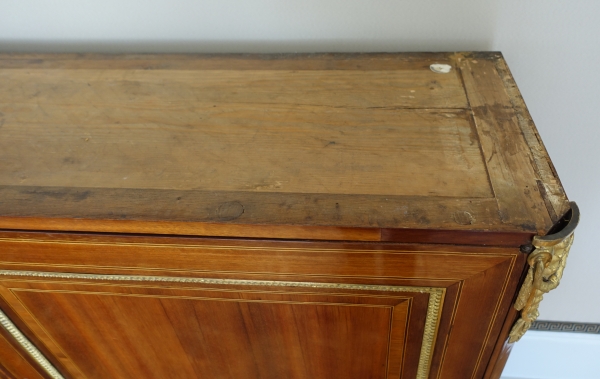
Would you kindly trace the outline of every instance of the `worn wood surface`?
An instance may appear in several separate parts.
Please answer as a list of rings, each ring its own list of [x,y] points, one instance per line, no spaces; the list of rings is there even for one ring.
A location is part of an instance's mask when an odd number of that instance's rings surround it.
[[[471,198],[491,197],[492,193],[474,131],[465,112],[408,110],[348,109],[324,110],[323,106],[278,107],[270,105],[268,110],[246,105],[222,106],[196,104],[193,109],[156,110],[160,105],[147,104],[148,112],[139,109],[113,110],[120,99],[111,105],[100,105],[80,94],[81,106],[58,107],[45,110],[39,105],[13,107],[1,105],[5,115],[2,130],[2,157],[1,184],[42,187],[109,188],[291,193],[312,194],[345,194]],[[99,124],[82,122],[90,118],[102,118]],[[89,103],[94,103],[94,115],[89,114]],[[48,116],[47,112],[56,112],[56,116]],[[48,127],[49,117],[54,125]],[[405,178],[419,178],[411,182]]]
[[[443,54],[199,55],[142,55],[0,54],[0,229],[59,230],[302,239],[393,240],[410,242],[411,229],[419,232],[420,239],[438,242],[504,244],[528,239],[535,234],[544,234],[567,208],[567,199],[504,60],[498,53]],[[449,74],[437,74],[428,68],[434,62],[453,66]],[[449,232],[458,230],[473,232],[444,242]]]
[[[541,192],[551,218],[555,222],[568,212],[569,208],[569,204],[563,187],[552,162],[549,157],[542,140],[529,113],[522,97],[506,63],[503,59],[498,59],[494,61],[496,65],[496,70],[504,82],[507,93],[509,94],[511,103],[515,111],[520,127],[530,149],[534,162],[534,168],[537,176],[536,181]]]
[[[95,279],[70,279],[1,275],[0,280],[0,305],[27,337],[37,345],[70,378],[118,377],[165,377],[164,370],[175,370],[181,377],[296,378],[333,377],[416,378],[429,296],[425,290],[394,292],[382,290],[286,287],[236,285]],[[0,269],[43,273],[72,273],[270,281],[327,283],[445,289],[428,378],[482,378],[507,314],[526,258],[517,249],[508,248],[349,242],[285,242],[225,239],[115,236],[0,232]],[[234,367],[227,364],[234,355],[240,364]],[[141,364],[153,356],[151,369]]]

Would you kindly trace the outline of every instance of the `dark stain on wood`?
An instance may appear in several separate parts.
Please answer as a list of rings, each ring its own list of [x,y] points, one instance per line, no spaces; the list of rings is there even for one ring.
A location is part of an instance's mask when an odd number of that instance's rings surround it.
[[[220,205],[217,209],[217,219],[220,221],[229,221],[234,220],[240,217],[244,212],[244,207],[241,203],[236,201],[227,202]]]

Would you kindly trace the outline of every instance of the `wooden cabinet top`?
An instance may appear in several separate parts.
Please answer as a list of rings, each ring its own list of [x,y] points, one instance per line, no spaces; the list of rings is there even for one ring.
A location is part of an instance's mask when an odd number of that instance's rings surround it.
[[[273,238],[501,244],[517,245],[537,234],[544,235],[569,208],[566,196],[501,53],[439,53],[433,54],[195,55],[144,55],[0,54],[0,229],[55,230]]]

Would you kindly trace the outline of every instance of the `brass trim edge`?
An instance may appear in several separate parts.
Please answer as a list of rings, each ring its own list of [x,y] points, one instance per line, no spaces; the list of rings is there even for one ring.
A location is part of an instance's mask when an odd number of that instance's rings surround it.
[[[408,292],[429,293],[429,299],[416,379],[427,379],[430,369],[434,346],[437,335],[443,300],[446,292],[445,288],[378,285],[310,282],[253,280],[239,279],[226,279],[156,276],[117,275],[51,272],[24,271],[16,270],[0,270],[0,276],[34,277],[39,278],[76,279],[92,280],[142,282],[186,283],[203,284],[230,285],[313,288],[363,290],[394,292]],[[6,316],[2,313],[7,323],[8,327],[0,320],[2,326],[9,331],[22,346],[28,351],[32,350],[35,354],[29,353],[41,364],[56,373],[53,379],[64,379],[33,345],[29,342]],[[11,332],[10,327],[15,333]]]
[[[431,362],[433,354],[433,349],[437,336],[443,301],[445,294],[445,289],[444,291],[430,292],[423,337],[416,379],[428,379]],[[430,320],[434,320],[433,324]]]
[[[532,324],[539,316],[539,305],[543,298],[543,294],[547,293],[558,286],[562,277],[568,255],[574,239],[574,231],[578,224],[580,216],[579,210],[575,202],[570,202],[571,209],[564,218],[567,224],[563,229],[556,233],[544,236],[535,236],[532,243],[535,248],[529,255],[527,259],[530,266],[527,275],[521,288],[514,306],[520,313],[520,317],[513,326],[509,335],[509,343],[517,342],[530,328]]]
[[[0,310],[0,324],[27,352],[48,374],[52,379],[65,379],[43,355],[22,333],[12,322],[3,311]]]

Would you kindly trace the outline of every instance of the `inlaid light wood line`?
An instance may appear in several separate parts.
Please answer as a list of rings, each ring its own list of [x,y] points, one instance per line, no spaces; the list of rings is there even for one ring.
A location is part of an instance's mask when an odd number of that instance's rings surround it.
[[[453,317],[456,315],[456,311],[460,308],[460,304],[462,299],[462,292],[464,281],[462,281],[461,286],[456,298],[455,308],[455,312],[453,316]],[[439,372],[441,373],[443,370],[443,364],[445,360],[446,355],[444,354],[442,358],[442,362],[440,362],[440,368]],[[447,347],[448,341],[451,335],[451,333],[449,333],[446,337],[446,339],[447,337],[445,351]],[[452,322],[454,325],[454,318],[453,318]]]
[[[282,252],[291,251],[319,253],[335,252],[340,252],[345,254],[352,253],[377,253],[392,254],[396,253],[420,255],[427,253],[445,256],[453,256],[457,254],[468,256],[476,256],[481,257],[483,253],[471,253],[458,251],[447,251],[441,252],[433,250],[412,251],[394,250],[366,250],[310,248],[311,247],[293,248],[263,246],[208,245],[196,244],[173,244],[169,243],[157,244],[133,242],[128,243],[120,242],[79,241],[63,240],[47,240],[20,238],[0,238],[0,242],[32,243],[45,244],[66,244],[96,246],[133,246],[163,248],[183,248],[213,250],[256,250],[263,251],[265,250]],[[487,254],[483,256],[490,257],[496,257],[511,256],[514,254],[508,253],[501,253]]]
[[[389,321],[389,325],[388,329],[389,331],[388,335],[387,352],[385,367],[386,367],[386,379],[388,378],[388,374],[390,365],[390,357],[392,345],[392,339],[393,323],[394,309],[393,306],[390,310]]]
[[[351,279],[358,278],[362,279],[366,278],[375,280],[379,279],[384,280],[389,279],[393,279],[417,281],[421,280],[441,282],[446,282],[452,284],[464,277],[441,277],[443,278],[393,276],[351,275],[353,276],[343,275],[303,274],[291,273],[265,272],[231,271],[195,270],[175,270],[160,268],[133,267],[113,266],[100,266],[90,265],[82,266],[60,265],[52,265],[48,264],[39,266],[42,267],[73,268],[78,269],[93,268],[97,269],[114,270],[116,269],[137,272],[141,270],[166,272],[173,273],[196,273],[200,274],[205,273],[229,275],[237,275],[241,274],[253,276],[271,275],[284,276],[299,276],[315,278],[336,278]],[[8,263],[13,264],[22,265],[22,263]],[[17,270],[20,271],[30,271],[28,270]],[[1,265],[6,262],[0,262]]]
[[[399,376],[397,377],[401,378],[401,376],[404,370],[404,364],[406,361],[406,357],[408,337],[410,330],[410,325],[409,321],[413,310],[412,305],[413,299],[409,299],[409,306],[407,311],[407,315],[405,319],[404,332],[404,346],[402,354],[402,359],[400,365],[400,369]]]
[[[219,292],[228,293],[262,294],[283,295],[309,295],[339,297],[346,297],[350,296],[360,298],[369,298],[395,300],[408,300],[412,298],[404,296],[390,296],[374,294],[370,293],[366,294],[331,292],[306,292],[264,291],[218,288],[166,286],[136,285],[131,285],[115,283],[99,283],[68,281],[49,281],[26,279],[19,280],[10,278],[6,279],[11,283],[20,283],[27,284],[32,283],[58,285],[68,285],[89,286],[123,288],[156,289],[173,289],[185,291]],[[36,289],[8,286],[11,291],[38,292],[85,293],[110,294],[121,295],[121,293],[96,291],[70,290],[56,290]],[[192,296],[188,296],[189,298],[200,299],[204,298],[209,299],[213,297]],[[136,296],[131,294],[122,294],[125,296]],[[164,295],[169,298],[172,295]],[[144,297],[152,295],[141,295]]]
[[[19,292],[49,293],[72,294],[78,294],[104,296],[130,297],[137,298],[170,299],[199,300],[210,301],[236,302],[245,303],[283,304],[292,304],[303,305],[308,304],[313,305],[336,306],[360,307],[371,308],[393,308],[393,306],[387,305],[346,303],[307,301],[297,302],[299,301],[262,300],[240,299],[233,299],[213,297],[189,296],[161,295],[127,294],[106,292],[67,290],[50,290],[28,289],[11,289],[15,294]],[[327,296],[329,294],[323,294],[323,296]]]
[[[472,379],[477,370],[479,362],[485,349],[485,346],[493,325],[493,321],[494,321],[497,315],[499,308],[499,304],[501,304],[502,296],[499,296],[495,306],[494,311],[490,320],[491,320],[486,330],[486,334],[485,339],[483,342],[482,347],[479,353],[477,362],[473,371],[471,378]],[[504,290],[508,282],[510,274],[513,271],[507,270],[506,278],[503,284],[503,290]],[[461,299],[462,284],[461,282],[461,287],[457,299],[455,310],[457,309],[460,303]],[[511,270],[516,258],[511,259]],[[486,270],[495,267],[493,266],[486,268]],[[442,367],[442,365],[439,366]]]
[[[458,282],[459,287],[455,296],[453,306],[453,310],[451,316],[450,325],[454,325],[455,320],[458,309],[458,304],[463,290],[464,280]],[[449,332],[445,337],[445,341],[441,355],[441,357],[437,374],[436,379],[439,379],[442,372],[441,368],[443,367],[444,362],[448,345],[448,340],[450,336]]]
[[[399,362],[398,372],[392,373],[392,378],[399,378],[402,371],[406,349],[408,330],[408,320],[410,320],[410,312],[412,308],[412,298],[410,298],[394,307],[391,312],[390,317],[388,340],[388,351],[386,367],[387,367],[386,374],[386,378],[390,377],[393,367],[390,367],[390,361],[393,359],[392,354],[394,354],[393,347],[398,347],[393,344],[395,333],[399,332],[402,333],[402,342],[401,340],[402,350],[401,354],[402,358]],[[402,328],[394,328],[394,314],[400,311],[400,307],[406,307],[406,314],[404,320],[404,324]]]
[[[446,290],[445,288],[380,285],[351,284],[341,283],[296,282],[257,280],[229,279],[153,276],[138,276],[68,273],[5,270],[0,270],[0,276],[32,277],[37,278],[84,279],[99,281],[149,282],[173,283],[185,283],[235,285],[287,287],[324,288],[331,289],[366,290],[392,292],[404,292],[429,293],[428,305],[416,379],[426,379],[429,371],[436,337],[442,310],[442,305]]]
[[[20,331],[12,322],[5,313],[0,310],[0,324],[23,348],[44,370],[52,379],[65,379],[43,355]]]
[[[484,351],[491,334],[492,328],[496,321],[497,316],[499,312],[499,309],[507,293],[505,288],[508,286],[510,279],[512,273],[516,262],[517,256],[513,256],[510,262],[510,266],[506,273],[505,279],[503,283],[501,293],[502,295],[498,297],[494,310],[493,315],[491,319],[482,345],[482,349],[480,349],[476,364],[472,374],[471,379],[474,379],[477,371],[481,362]]]

